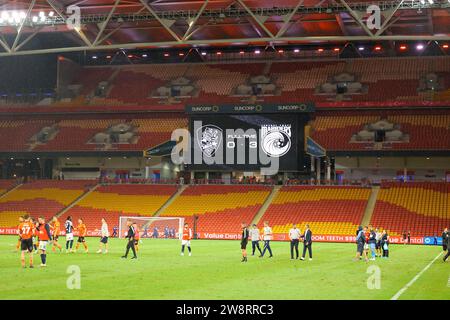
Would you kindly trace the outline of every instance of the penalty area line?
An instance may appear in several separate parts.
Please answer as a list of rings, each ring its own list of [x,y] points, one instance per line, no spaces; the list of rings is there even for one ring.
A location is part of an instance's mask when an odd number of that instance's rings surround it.
[[[427,271],[436,260],[441,256],[443,252],[441,252],[425,267],[409,282],[393,296],[390,300],[398,300],[399,297],[412,285],[418,280],[423,273]]]

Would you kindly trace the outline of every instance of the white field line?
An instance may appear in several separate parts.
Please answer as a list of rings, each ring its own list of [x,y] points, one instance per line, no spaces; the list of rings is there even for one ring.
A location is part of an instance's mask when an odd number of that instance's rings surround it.
[[[393,296],[390,300],[398,300],[398,299],[410,286],[416,282],[423,273],[427,271],[436,260],[441,256],[443,252],[441,252],[425,267],[408,283]]]

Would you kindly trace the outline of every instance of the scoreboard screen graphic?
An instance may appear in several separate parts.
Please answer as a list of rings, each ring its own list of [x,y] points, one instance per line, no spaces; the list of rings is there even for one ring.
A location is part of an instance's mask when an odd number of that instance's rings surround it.
[[[255,171],[268,166],[267,162],[277,158],[280,171],[297,171],[303,159],[303,136],[305,117],[295,114],[284,115],[270,114],[221,114],[219,115],[191,115],[190,121],[191,143],[191,154],[197,154],[197,161],[193,161],[189,167],[192,170],[224,170]],[[198,157],[201,153],[200,162]]]

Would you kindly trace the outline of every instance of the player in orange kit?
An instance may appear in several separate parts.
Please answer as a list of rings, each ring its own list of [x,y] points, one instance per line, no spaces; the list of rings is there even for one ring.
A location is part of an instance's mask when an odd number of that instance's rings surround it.
[[[18,241],[16,247],[16,252],[18,252],[21,245],[21,238],[20,234],[19,229],[18,229],[19,236]],[[20,216],[19,219],[19,223],[18,228],[19,228],[20,224],[24,222],[23,216]]]
[[[33,240],[32,238],[35,232],[35,228],[29,216],[30,215],[24,215],[24,220],[19,226],[18,231],[19,229],[19,235],[21,239],[21,259],[22,267],[26,269],[25,260],[25,252],[29,251],[28,252],[29,256],[29,267],[33,269]]]
[[[38,238],[39,240],[39,246],[41,261],[41,267],[46,267],[46,258],[47,254],[46,254],[48,242],[52,240],[51,232],[49,224],[45,223],[45,218],[41,216],[41,217],[38,218],[38,225],[36,229]]]
[[[61,253],[62,247],[58,242],[59,237],[60,233],[60,223],[57,218],[56,216],[52,218],[52,223],[50,227],[51,227],[52,235],[53,238],[52,251],[55,252],[55,248],[58,248]]]
[[[79,233],[77,243],[75,250],[76,251],[78,250],[80,243],[82,243],[85,249],[85,252],[88,253],[88,246],[87,246],[85,238],[87,233],[87,228],[82,219],[80,218],[79,217],[78,224],[78,225],[76,229]]]
[[[135,247],[137,253],[139,251],[139,247],[140,235],[139,230],[137,225],[134,221],[133,226],[135,230],[135,237],[134,235],[135,243]]]
[[[186,246],[188,247],[189,255],[190,256],[192,255],[191,248],[191,244],[190,240],[191,240],[193,235],[192,233],[192,229],[190,228],[189,227],[188,223],[185,223],[184,226],[182,236],[182,243],[181,256],[184,256],[185,245]]]

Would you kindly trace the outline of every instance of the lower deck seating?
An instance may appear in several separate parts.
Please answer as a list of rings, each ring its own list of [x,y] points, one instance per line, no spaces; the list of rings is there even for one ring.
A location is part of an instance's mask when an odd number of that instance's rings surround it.
[[[119,224],[119,216],[153,216],[158,209],[176,192],[177,188],[175,185],[105,185],[99,187],[84,198],[75,206],[66,212],[60,219],[64,220],[71,215],[74,221],[82,217],[87,226],[88,230],[93,230],[101,228],[101,219],[105,217],[110,228]]]
[[[373,215],[371,219],[371,224],[378,227],[389,230],[391,234],[401,235],[405,232],[411,231],[411,236],[429,236],[440,235],[445,227],[450,227],[450,183],[409,182],[407,183],[384,183],[381,188],[379,193]]]
[[[264,186],[235,185],[231,186],[217,185],[199,185],[189,187],[168,207],[163,211],[162,216],[175,216],[184,217],[186,222],[192,225],[194,217],[198,215],[197,232],[205,232],[234,233],[239,232],[242,222],[250,223],[262,205],[269,194],[271,189]]]
[[[16,181],[14,180],[4,179],[6,180],[0,180],[0,196],[12,188],[16,185]]]
[[[67,181],[45,180],[24,184],[0,198],[0,227],[14,227],[18,225],[18,220],[20,215],[28,214],[34,218],[38,218],[39,216],[43,216],[47,219],[49,219],[74,201],[89,189],[95,183],[91,181]]]
[[[260,221],[259,226],[260,228],[266,220],[272,228],[274,233],[288,233],[294,222],[302,231],[307,223],[315,234],[346,235],[353,235],[357,227],[361,223],[371,190],[367,188],[353,187],[324,187],[302,186],[284,186],[279,192]]]

